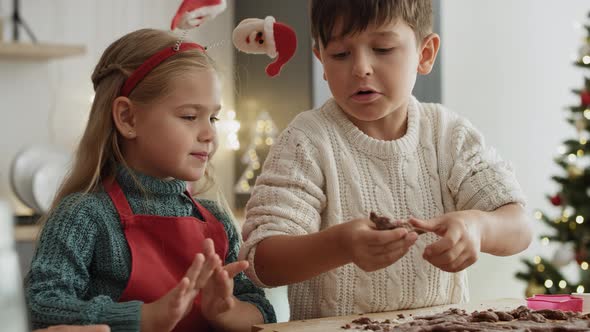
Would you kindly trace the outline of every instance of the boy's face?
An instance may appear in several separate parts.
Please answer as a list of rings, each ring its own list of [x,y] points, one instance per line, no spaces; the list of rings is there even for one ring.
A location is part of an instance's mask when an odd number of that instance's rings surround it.
[[[414,32],[404,21],[399,21],[377,26],[371,25],[365,30],[358,33],[341,37],[332,38],[327,46],[321,45],[313,51],[323,64],[325,78],[336,101],[353,123],[362,128],[360,124],[384,119],[389,115],[396,113],[405,117],[405,111],[416,80],[417,73],[427,74],[432,67],[437,52],[434,52],[431,64],[427,63],[422,43],[418,46]],[[341,19],[335,26],[332,36],[339,36],[342,25]],[[438,51],[438,38],[435,45]]]

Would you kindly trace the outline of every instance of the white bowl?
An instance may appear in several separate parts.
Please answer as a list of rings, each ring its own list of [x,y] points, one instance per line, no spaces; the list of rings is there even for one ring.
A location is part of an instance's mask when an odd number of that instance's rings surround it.
[[[59,163],[69,159],[69,155],[56,147],[46,145],[30,146],[22,150],[16,155],[11,164],[10,175],[11,185],[14,192],[19,199],[26,205],[38,213],[42,213],[43,209],[38,205],[33,190],[34,175],[42,166],[51,163]]]
[[[65,177],[68,170],[69,160],[65,159],[61,160],[56,159],[43,165],[34,173],[33,178],[32,189],[35,205],[40,209],[39,213],[44,213],[48,212],[53,200]]]

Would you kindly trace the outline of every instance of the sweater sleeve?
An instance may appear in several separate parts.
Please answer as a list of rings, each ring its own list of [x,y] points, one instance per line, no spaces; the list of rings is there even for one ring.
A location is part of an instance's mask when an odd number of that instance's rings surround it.
[[[483,137],[478,130],[473,127],[470,122],[459,117],[452,127],[452,131],[450,136],[451,160],[450,172],[447,185],[453,197],[457,210],[475,209],[485,211],[492,211],[508,203],[516,203],[525,204],[525,199],[512,168],[510,164],[502,159],[492,147],[486,147]]]
[[[92,207],[90,195],[74,194],[65,198],[52,213],[42,232],[30,270],[25,279],[25,292],[33,328],[43,328],[51,325],[68,324],[108,324],[113,332],[126,331],[139,331],[141,302],[137,301],[118,303],[107,295],[91,297],[87,294],[89,285],[92,281],[90,266],[97,245],[96,240],[100,229],[92,216]]]
[[[233,293],[235,297],[244,302],[248,302],[256,306],[262,314],[264,319],[264,323],[276,323],[276,317],[274,309],[266,297],[263,290],[255,286],[242,271],[234,277],[234,289]],[[222,222],[226,231],[229,243],[227,256],[225,258],[225,264],[236,262],[240,246],[240,236],[233,222],[231,217],[214,202],[209,200],[199,200],[210,212],[216,216],[218,220]]]
[[[321,212],[326,206],[326,197],[324,191],[324,177],[319,164],[320,155],[316,147],[303,131],[294,127],[288,127],[280,136],[269,152],[262,171],[257,180],[251,196],[246,206],[247,212],[243,230],[244,244],[239,256],[249,261],[250,265],[246,273],[258,286],[267,287],[258,278],[254,269],[255,250],[258,243],[268,237],[282,235],[304,235],[320,231],[321,224]]]

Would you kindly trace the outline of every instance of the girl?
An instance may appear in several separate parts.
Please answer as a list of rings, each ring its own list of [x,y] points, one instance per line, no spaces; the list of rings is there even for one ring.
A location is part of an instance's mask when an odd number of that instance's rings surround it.
[[[214,329],[247,331],[254,324],[275,321],[274,311],[261,290],[255,287],[242,273],[249,263],[237,260],[239,235],[228,214],[211,201],[194,199],[186,189],[186,181],[209,180],[208,162],[217,148],[215,123],[220,109],[220,82],[211,60],[200,45],[193,43],[180,43],[172,33],[145,28],[122,37],[106,49],[92,75],[96,95],[85,132],[80,143],[72,170],[58,193],[41,236],[26,282],[26,295],[34,329],[56,324],[108,324],[112,331],[204,331]]]

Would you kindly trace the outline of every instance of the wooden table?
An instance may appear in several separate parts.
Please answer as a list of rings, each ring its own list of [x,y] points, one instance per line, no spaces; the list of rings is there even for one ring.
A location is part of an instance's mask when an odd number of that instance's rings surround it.
[[[396,319],[398,314],[403,313],[407,318],[410,314],[415,315],[425,315],[438,313],[450,308],[456,308],[465,309],[468,313],[477,310],[485,310],[489,308],[500,310],[511,310],[516,308],[521,305],[526,305],[525,299],[499,299],[497,300],[487,301],[479,303],[473,303],[458,305],[448,305],[417,309],[368,314],[323,318],[272,324],[256,325],[252,327],[252,332],[289,332],[293,331],[320,332],[342,332],[347,331],[340,328],[344,325],[361,316],[370,318],[374,320]]]

